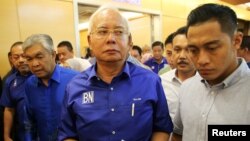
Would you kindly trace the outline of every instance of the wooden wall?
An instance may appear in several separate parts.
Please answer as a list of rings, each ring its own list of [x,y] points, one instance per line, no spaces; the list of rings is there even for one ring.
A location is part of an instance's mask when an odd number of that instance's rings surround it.
[[[75,48],[76,42],[74,22],[74,7],[73,0],[2,0],[0,6],[0,30],[1,28],[0,37],[0,76],[3,77],[7,72],[10,68],[8,63],[7,54],[11,45],[16,41],[23,41],[32,34],[41,33],[45,33],[50,35],[54,39],[54,43],[55,47],[60,41],[65,40],[69,40]],[[219,3],[227,5],[231,7],[236,11],[238,18],[250,21],[250,12],[245,9],[216,0],[141,0],[141,5],[134,5],[115,2],[112,0],[77,0],[84,3],[89,3],[93,5],[99,4],[104,4],[108,2],[112,3],[115,6],[123,7],[125,9],[138,11],[139,8],[143,11],[158,11],[161,17],[161,30],[159,37],[162,37],[163,42],[167,36],[178,28],[186,24],[186,18],[189,12],[194,8],[201,4],[206,3]],[[137,31],[133,34],[138,34],[138,37],[133,38],[137,40],[141,38],[140,36],[144,34],[139,32],[144,32],[142,29],[141,31]],[[86,44],[87,40],[80,37],[81,41],[81,44]],[[81,54],[84,54],[84,46],[81,46]],[[140,45],[143,44],[139,41],[134,43]],[[150,30],[145,30],[147,33]],[[145,28],[148,28],[145,24]]]
[[[44,34],[49,34],[53,38],[55,48],[59,42],[63,40],[68,40],[75,46],[76,42],[75,37],[74,25],[73,4],[73,0],[2,0],[0,6],[0,30],[1,28],[0,37],[0,41],[1,45],[0,52],[0,58],[1,62],[0,66],[0,75],[3,77],[10,68],[7,58],[7,54],[11,45],[16,41],[23,41],[29,36],[33,34],[43,33]]]

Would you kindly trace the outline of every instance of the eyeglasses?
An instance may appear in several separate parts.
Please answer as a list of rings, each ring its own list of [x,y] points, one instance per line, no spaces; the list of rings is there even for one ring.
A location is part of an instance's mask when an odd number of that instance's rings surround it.
[[[110,34],[111,33],[112,33],[114,37],[120,39],[124,37],[124,35],[125,35],[129,33],[123,29],[116,29],[112,30],[104,29],[99,29],[91,33],[91,34],[95,35],[96,38],[101,39],[108,37]]]

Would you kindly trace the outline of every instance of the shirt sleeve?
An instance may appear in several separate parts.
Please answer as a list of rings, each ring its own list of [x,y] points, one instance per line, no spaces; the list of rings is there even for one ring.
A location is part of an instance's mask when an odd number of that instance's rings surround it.
[[[25,139],[23,140],[28,141],[35,141],[37,138],[37,128],[36,123],[34,119],[34,115],[31,107],[30,107],[28,95],[29,95],[28,86],[26,85],[28,85],[26,82],[25,89],[25,98],[24,100],[25,102],[23,110],[24,114],[24,119],[23,123],[24,121],[25,133],[24,137]]]
[[[153,131],[160,131],[170,133],[173,131],[173,124],[171,119],[169,113],[167,102],[163,89],[162,85],[161,84],[160,77],[156,82],[156,86],[157,98],[157,102],[155,103],[154,110],[154,122]]]
[[[8,79],[7,79],[4,85],[1,98],[0,100],[0,104],[5,107],[8,107],[13,108],[14,106],[15,105],[11,102],[10,89],[11,81]]]
[[[68,93],[69,89],[70,91],[69,85],[66,89],[65,96],[63,102],[61,114],[61,118],[58,131],[58,137],[59,141],[62,141],[68,138],[72,138],[77,139],[77,133],[75,123],[74,121],[76,121],[72,110],[70,104],[70,97]]]
[[[182,100],[179,100],[178,106],[176,112],[173,122],[174,124],[174,128],[173,132],[177,134],[182,135],[183,127],[183,126],[180,113],[180,106],[181,102],[180,101]]]

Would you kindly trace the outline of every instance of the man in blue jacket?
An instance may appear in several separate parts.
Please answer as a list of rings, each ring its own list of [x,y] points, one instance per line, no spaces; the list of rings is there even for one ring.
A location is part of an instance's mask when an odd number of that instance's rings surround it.
[[[22,42],[18,41],[13,44],[10,49],[10,58],[14,68],[16,71],[12,74],[7,77],[4,85],[3,92],[2,97],[1,95],[0,103],[4,108],[4,119],[3,117],[4,125],[4,133],[3,131],[4,139],[6,141],[11,140],[20,141],[24,141],[24,113],[23,115],[24,104],[25,90],[24,92],[25,87],[25,83],[29,76],[31,75],[26,59],[25,59],[22,47]]]
[[[110,7],[102,7],[94,13],[90,19],[90,23],[88,34],[88,41],[96,58],[96,63],[91,67],[77,76],[68,84],[62,110],[61,121],[58,139],[60,141],[71,141],[75,140],[84,141],[140,141],[167,141],[170,133],[173,127],[169,114],[166,100],[159,76],[149,70],[145,69],[130,62],[126,61],[132,42],[127,20],[121,15],[117,9]]]
[[[26,130],[26,134],[25,141],[31,140],[31,135],[33,134],[38,135],[34,137],[42,141],[56,141],[59,121],[60,117],[62,102],[64,95],[65,88],[69,81],[77,74],[75,71],[58,66],[55,61],[56,54],[53,46],[53,42],[50,36],[45,34],[36,34],[27,38],[23,45],[24,52],[30,69],[34,75],[29,78],[26,85],[25,89],[26,95],[26,105],[27,115],[25,123]]]

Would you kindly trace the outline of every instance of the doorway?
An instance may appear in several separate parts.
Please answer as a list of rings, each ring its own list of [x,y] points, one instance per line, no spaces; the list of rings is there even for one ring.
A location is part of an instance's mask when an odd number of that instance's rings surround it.
[[[162,38],[162,33],[161,29],[162,29],[160,12],[153,12],[155,13],[144,11],[146,10],[133,10],[126,8],[116,7],[122,12],[120,13],[128,19],[131,33],[134,46],[135,45],[137,45],[141,47],[146,46],[144,45],[151,46],[152,41],[161,40]],[[86,50],[88,47],[87,37],[88,23],[89,18],[98,8],[101,4],[99,5],[94,5],[90,3],[85,3],[77,1],[77,13],[78,17],[76,27],[76,32],[78,32],[79,51],[80,56],[85,56],[86,52]]]

